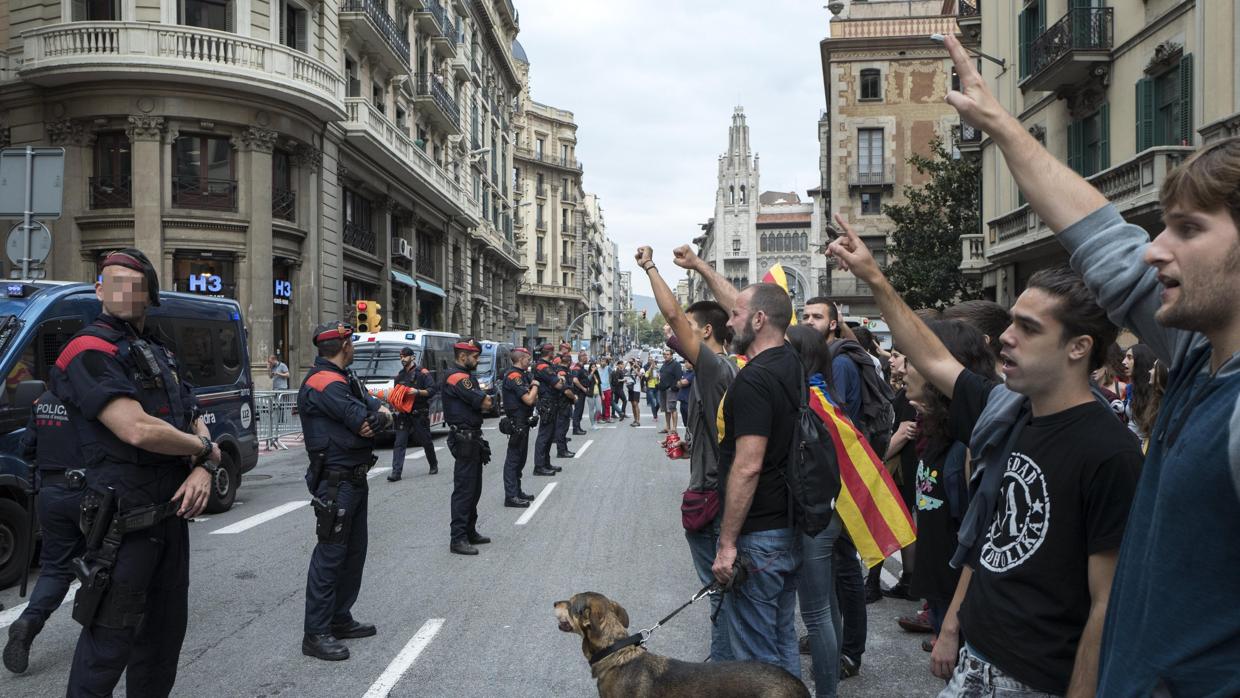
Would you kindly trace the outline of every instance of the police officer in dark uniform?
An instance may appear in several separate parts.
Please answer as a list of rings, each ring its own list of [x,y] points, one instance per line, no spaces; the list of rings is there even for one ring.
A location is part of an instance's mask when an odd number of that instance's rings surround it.
[[[558,375],[557,366],[552,363],[554,347],[550,344],[544,344],[541,348],[539,360],[534,364],[533,375],[534,379],[540,386],[537,404],[539,419],[539,429],[535,444],[534,467],[533,474],[537,476],[554,476],[561,468],[551,465],[550,452],[554,439],[561,399],[560,394],[566,387],[566,381]]]
[[[198,415],[196,402],[173,356],[145,327],[147,306],[160,304],[157,272],[142,251],[127,249],[106,256],[96,291],[104,311],[65,346],[51,371],[52,390],[63,401],[88,465],[89,486],[81,504],[81,523],[86,539],[86,552],[71,563],[82,585],[75,597],[73,618],[83,624],[69,677],[68,696],[109,695],[124,672],[129,695],[167,696],[173,688],[187,622],[189,555],[187,522],[206,506],[221,454]]]
[[[438,474],[437,459],[431,438],[429,423],[429,405],[431,397],[438,392],[429,371],[425,368],[418,369],[414,362],[414,352],[409,346],[400,350],[400,361],[403,367],[394,378],[394,385],[402,385],[408,387],[414,394],[413,410],[407,414],[395,414],[394,419],[395,438],[391,474],[386,478],[390,482],[401,480],[407,445],[411,435],[415,446],[423,447],[430,466],[430,474]]]
[[[555,442],[557,447],[556,458],[573,458],[576,454],[568,448],[568,432],[575,403],[584,398],[574,390],[572,382],[575,373],[572,368],[571,347],[568,343],[561,343],[560,348],[561,355],[557,357],[558,362],[557,375],[565,381],[566,387],[561,396],[555,424]]]
[[[581,427],[581,421],[584,414],[584,410],[588,400],[580,398],[591,396],[594,386],[593,375],[589,368],[587,352],[583,351],[579,353],[577,363],[573,364],[570,372],[571,380],[575,393],[580,397],[574,404],[572,415],[572,434],[577,435],[584,435],[588,433]]]
[[[30,646],[50,616],[61,604],[74,577],[70,562],[85,553],[85,541],[79,527],[80,507],[86,484],[84,462],[77,437],[69,422],[67,408],[51,391],[46,391],[35,403],[32,416],[21,441],[25,457],[32,465],[31,481],[37,493],[36,507],[42,535],[39,576],[26,608],[9,629],[9,639],[3,654],[4,665],[9,671],[19,674],[27,670]]]
[[[303,655],[331,661],[349,659],[349,650],[339,640],[372,636],[377,632],[374,625],[361,623],[352,618],[351,610],[360,590],[368,543],[367,516],[368,490],[366,475],[375,462],[374,435],[384,430],[392,415],[386,406],[369,394],[348,367],[354,359],[352,327],[336,320],[315,327],[313,339],[318,355],[299,390],[297,403],[310,463],[306,476],[316,521],[317,544],[313,552],[307,576]]]
[[[477,504],[481,495],[483,466],[490,461],[490,446],[482,436],[483,412],[492,408],[492,397],[484,393],[471,377],[471,373],[476,369],[482,349],[480,344],[472,338],[454,344],[455,364],[446,375],[441,389],[445,421],[449,427],[448,447],[454,458],[454,485],[451,501],[450,552],[464,555],[478,555],[477,545],[489,543],[490,539],[477,532]]]
[[[504,468],[505,506],[527,508],[534,497],[526,494],[521,488],[521,472],[528,456],[529,434],[532,423],[538,422],[532,411],[540,392],[539,384],[530,380],[528,372],[532,357],[527,349],[519,347],[511,351],[512,366],[505,375],[502,383],[504,416],[501,420],[500,431],[509,436]]]

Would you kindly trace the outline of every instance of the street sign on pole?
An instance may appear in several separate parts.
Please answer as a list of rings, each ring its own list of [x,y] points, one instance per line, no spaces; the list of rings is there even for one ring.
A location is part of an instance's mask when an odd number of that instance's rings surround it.
[[[63,194],[64,148],[38,148],[26,146],[0,150],[0,218],[22,218],[22,253],[20,259],[21,275],[23,279],[29,278],[31,263],[31,237],[35,229],[35,217],[57,219],[61,216]]]

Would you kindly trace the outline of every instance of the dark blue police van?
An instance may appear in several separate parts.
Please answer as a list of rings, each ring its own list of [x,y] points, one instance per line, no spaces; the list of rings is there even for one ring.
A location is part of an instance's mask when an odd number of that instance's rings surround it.
[[[31,414],[31,402],[41,394],[54,362],[69,339],[99,314],[101,308],[92,284],[52,282],[0,283],[0,374],[6,377],[0,396],[0,589],[19,580],[26,556],[31,555],[27,494],[28,463],[24,460],[19,442]],[[206,511],[222,513],[233,506],[241,475],[256,467],[258,454],[252,379],[245,331],[238,302],[228,299],[160,291],[161,306],[149,308],[147,324],[176,355],[184,380],[193,387],[213,439],[219,443],[223,458]]]

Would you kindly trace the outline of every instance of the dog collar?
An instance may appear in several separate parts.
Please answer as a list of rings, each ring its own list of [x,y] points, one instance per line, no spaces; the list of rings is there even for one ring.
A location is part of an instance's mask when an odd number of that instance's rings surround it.
[[[592,666],[622,649],[631,646],[641,646],[645,641],[645,633],[637,633],[615,643],[594,653],[591,657],[589,663]]]

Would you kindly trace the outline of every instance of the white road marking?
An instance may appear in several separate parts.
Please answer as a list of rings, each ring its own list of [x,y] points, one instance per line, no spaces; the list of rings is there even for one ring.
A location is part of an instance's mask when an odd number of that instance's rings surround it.
[[[240,533],[284,515],[307,505],[308,499],[299,501],[289,502],[256,515],[252,516],[220,529],[210,532],[211,535]]]
[[[416,453],[406,456],[406,461],[408,460],[425,457],[425,450],[421,447],[414,447],[418,449]],[[435,453],[444,450],[444,447],[440,446],[436,446],[434,449]]]
[[[381,467],[372,468],[371,470],[367,475],[367,480],[373,479],[387,472],[391,471],[392,468],[389,466],[385,466]]]
[[[19,618],[28,605],[28,602],[0,611],[0,629],[6,628]],[[70,584],[67,593],[61,605],[69,604],[73,601],[75,593],[80,586],[80,582],[76,580]]]
[[[426,648],[445,623],[445,619],[429,619],[397,655],[380,676],[370,687],[363,698],[386,698],[397,683],[413,664],[422,651]]]
[[[558,483],[552,482],[546,485],[522,516],[515,522],[515,525],[525,525],[531,519]]]
[[[594,442],[594,440],[588,440],[575,452],[574,459],[580,459],[585,452]]]
[[[640,425],[635,428],[642,429],[654,429],[657,427],[654,425]]]

